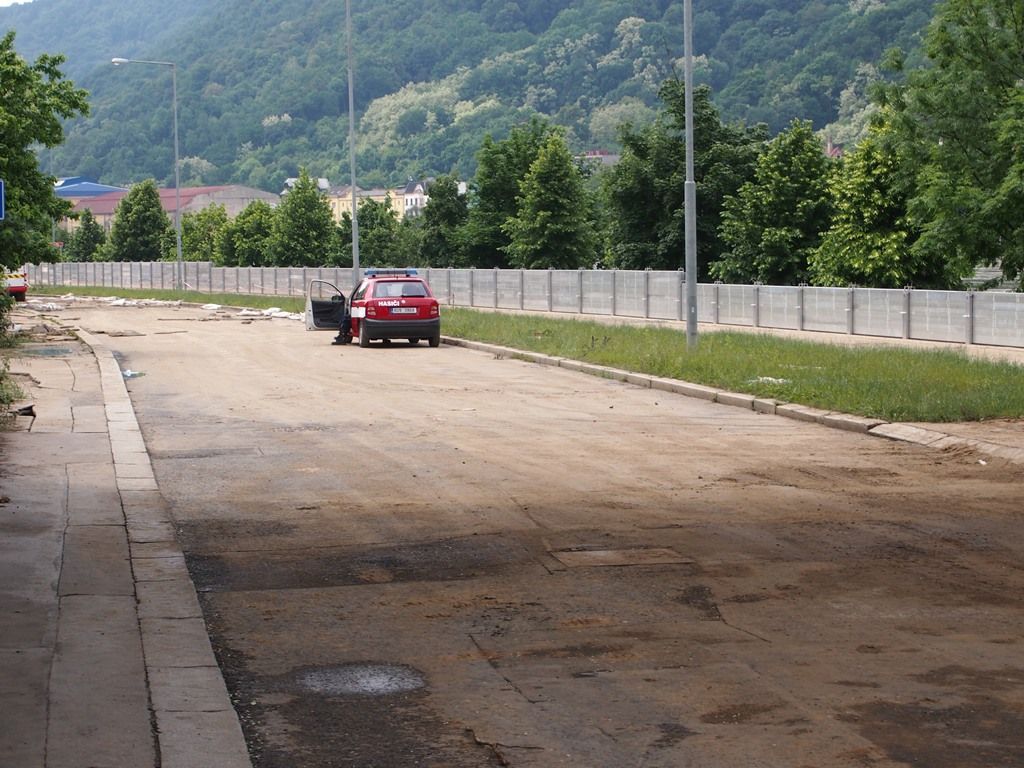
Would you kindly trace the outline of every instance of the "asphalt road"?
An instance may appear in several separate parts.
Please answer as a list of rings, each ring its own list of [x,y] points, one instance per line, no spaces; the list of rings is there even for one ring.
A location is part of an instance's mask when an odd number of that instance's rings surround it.
[[[974,768],[1024,765],[1024,568],[1024,468],[971,454],[919,448],[451,347],[333,347],[330,334],[305,332],[294,320],[254,320],[187,308],[102,308],[80,302],[61,312],[61,320],[103,335],[128,369],[143,374],[127,383],[162,492],[170,504],[215,648],[257,767],[426,766],[790,768],[848,766]]]

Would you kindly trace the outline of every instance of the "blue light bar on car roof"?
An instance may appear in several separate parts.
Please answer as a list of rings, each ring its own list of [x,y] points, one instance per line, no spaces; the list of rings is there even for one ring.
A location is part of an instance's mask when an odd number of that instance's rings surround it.
[[[415,276],[419,273],[416,268],[409,267],[409,268],[394,269],[392,268],[370,268],[365,271],[365,277],[396,276]]]

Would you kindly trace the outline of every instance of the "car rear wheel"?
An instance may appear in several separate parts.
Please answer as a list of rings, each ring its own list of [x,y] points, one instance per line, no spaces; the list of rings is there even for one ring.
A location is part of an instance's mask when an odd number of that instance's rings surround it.
[[[440,334],[429,337],[429,346],[433,348],[439,347],[440,343]]]
[[[361,321],[359,329],[359,345],[361,348],[365,348],[369,346],[370,339],[366,325],[363,321],[362,323]]]

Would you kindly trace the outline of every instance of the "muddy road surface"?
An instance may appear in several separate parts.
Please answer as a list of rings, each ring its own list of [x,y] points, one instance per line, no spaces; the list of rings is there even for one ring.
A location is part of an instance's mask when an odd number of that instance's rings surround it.
[[[252,320],[188,308],[102,308],[80,301],[60,313],[61,320],[99,334],[138,377],[127,382],[162,491],[171,505],[212,639],[258,768],[514,766],[518,768],[848,768],[908,766],[975,768],[1024,764],[1024,468],[972,455],[913,447],[452,347],[338,347],[290,320]]]

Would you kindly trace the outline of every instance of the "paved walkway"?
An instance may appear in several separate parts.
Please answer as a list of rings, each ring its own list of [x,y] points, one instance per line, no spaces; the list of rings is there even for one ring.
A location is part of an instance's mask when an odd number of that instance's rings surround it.
[[[35,418],[20,416],[12,430],[0,433],[0,707],[0,768],[241,768],[251,766],[239,724],[214,657],[196,595],[164,501],[154,478],[149,458],[117,361],[103,344],[83,332],[88,347],[74,340],[25,347],[10,367],[35,409]]]

